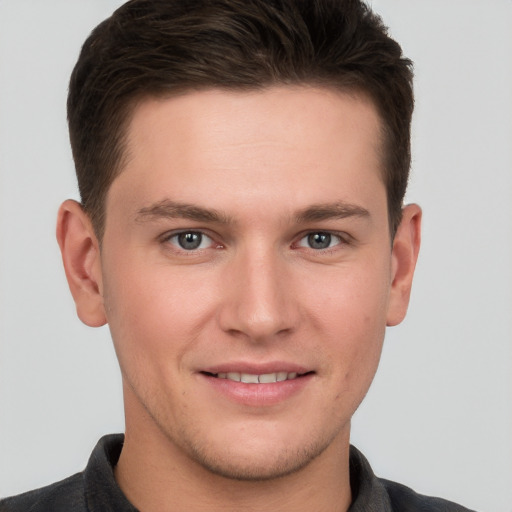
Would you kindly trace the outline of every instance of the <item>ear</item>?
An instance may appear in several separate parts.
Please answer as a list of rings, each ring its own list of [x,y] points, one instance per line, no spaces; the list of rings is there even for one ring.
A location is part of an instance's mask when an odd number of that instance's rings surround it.
[[[67,200],[61,206],[58,213],[57,226],[57,240],[60,248],[68,284],[76,305],[77,314],[82,322],[91,327],[98,327],[106,323],[106,319],[103,301],[103,292],[99,243],[96,237],[89,218],[82,208],[80,204],[72,200]]]
[[[391,277],[392,281],[390,295],[387,318],[387,325],[391,326],[399,324],[404,318],[406,314],[409,302],[414,271],[418,256],[421,238],[421,208],[414,203],[403,208],[401,221],[394,238],[392,252]]]

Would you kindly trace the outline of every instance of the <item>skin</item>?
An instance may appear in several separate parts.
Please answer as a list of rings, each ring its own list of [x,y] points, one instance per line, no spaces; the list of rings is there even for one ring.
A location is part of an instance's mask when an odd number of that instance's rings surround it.
[[[347,511],[351,501],[348,465],[350,419],[367,391],[377,368],[386,326],[400,323],[406,312],[419,245],[421,210],[415,205],[406,206],[398,232],[391,243],[380,155],[380,120],[372,103],[363,97],[320,88],[281,86],[255,92],[207,90],[159,100],[147,99],[137,107],[129,128],[127,165],[113,183],[107,197],[105,234],[100,247],[88,218],[77,203],[67,200],[60,209],[57,233],[68,279],[80,319],[91,327],[109,323],[123,378],[127,437],[115,474],[121,488],[136,507],[145,511],[188,510],[304,510]],[[260,393],[253,391],[261,384],[220,383],[208,373],[222,366],[258,369],[299,367],[306,374],[287,386],[266,384]],[[184,233],[203,237],[199,248],[190,250],[179,245]],[[326,249],[312,244],[315,235],[328,241]]]

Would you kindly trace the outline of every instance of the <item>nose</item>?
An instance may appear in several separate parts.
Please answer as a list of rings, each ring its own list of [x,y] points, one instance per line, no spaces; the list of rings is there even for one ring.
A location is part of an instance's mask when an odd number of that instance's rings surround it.
[[[296,331],[300,319],[300,315],[297,297],[294,291],[292,270],[284,259],[270,250],[260,251],[245,251],[231,261],[226,273],[223,285],[225,293],[219,315],[219,321],[222,329],[231,335],[245,338],[254,342],[263,342]]]

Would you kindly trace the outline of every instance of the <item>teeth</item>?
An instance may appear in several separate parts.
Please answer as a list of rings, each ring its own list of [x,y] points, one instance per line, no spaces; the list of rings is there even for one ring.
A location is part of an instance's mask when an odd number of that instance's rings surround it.
[[[286,373],[288,372],[281,372],[257,375],[253,374],[234,372],[230,372],[226,373],[218,373],[216,378],[226,379],[238,382],[254,384],[261,383],[269,383],[282,382],[286,380],[291,380],[297,378],[298,373],[294,372]]]
[[[258,375],[247,374],[245,373],[241,373],[241,382],[246,383],[258,383],[259,381]]]
[[[277,374],[273,373],[271,374],[263,374],[258,376],[258,382],[261,383],[273,383],[277,381]]]

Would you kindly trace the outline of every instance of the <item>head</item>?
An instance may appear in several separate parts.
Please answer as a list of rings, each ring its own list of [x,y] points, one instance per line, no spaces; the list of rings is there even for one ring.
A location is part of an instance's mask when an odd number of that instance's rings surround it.
[[[376,106],[381,122],[382,178],[386,186],[390,232],[392,238],[401,219],[402,204],[407,184],[410,164],[410,127],[413,105],[411,61],[403,57],[400,46],[388,36],[381,19],[359,0],[318,0],[314,1],[274,0],[232,0],[206,1],[130,0],[95,29],[85,43],[71,78],[68,101],[68,114],[71,142],[83,207],[90,217],[101,242],[105,221],[105,202],[108,190],[129,156],[126,134],[134,109],[143,99],[172,97],[190,91],[214,88],[236,91],[258,90],[277,85],[303,85],[320,86],[365,96]]]
[[[332,469],[347,451],[350,419],[369,387],[377,367],[386,325],[398,324],[405,316],[419,244],[419,207],[402,207],[409,163],[409,131],[412,102],[410,66],[375,15],[359,2],[334,0],[296,1],[202,1],[135,0],[128,3],[95,30],[85,45],[71,81],[69,107],[71,137],[83,203],[65,202],[59,214],[58,235],[67,275],[81,320],[94,327],[108,322],[123,375],[127,436],[118,469],[129,453],[152,454],[151,465],[174,463],[180,471],[249,480],[273,479],[319,464]]]

